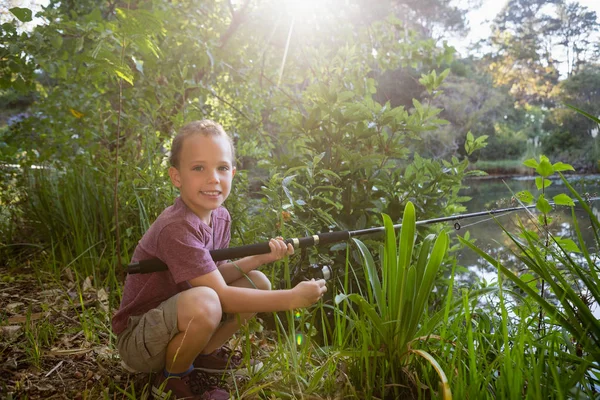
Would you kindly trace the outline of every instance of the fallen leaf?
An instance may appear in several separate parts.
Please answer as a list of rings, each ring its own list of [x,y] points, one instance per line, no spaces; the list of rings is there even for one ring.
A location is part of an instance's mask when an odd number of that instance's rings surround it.
[[[25,305],[24,303],[20,302],[13,302],[15,303],[11,303],[6,306],[6,310],[10,312],[14,312],[14,310],[21,306]]]
[[[39,294],[42,296],[48,297],[53,296],[58,296],[65,293],[64,292],[64,291],[60,289],[47,289],[49,290],[44,290]]]
[[[64,271],[66,277],[69,282],[74,282],[74,276],[72,270],[70,268],[66,268]]]
[[[41,392],[54,391],[56,388],[48,384],[39,384],[33,385]]]
[[[27,322],[28,316],[16,315],[14,316],[9,318],[8,321],[10,323],[22,323]],[[29,320],[32,321],[40,319],[47,315],[47,313],[41,312],[39,313],[34,313],[29,316]]]
[[[97,293],[98,300],[102,302],[107,302],[108,300],[108,295],[104,288],[100,288]]]
[[[0,332],[2,332],[2,337],[4,337],[10,340],[11,340],[17,337],[20,333],[22,327],[18,325],[9,325],[7,326],[1,326],[0,328]]]
[[[108,295],[104,288],[100,288],[97,293],[97,297],[99,302],[100,307],[105,313],[109,313],[108,300]]]
[[[91,281],[92,277],[90,276],[88,276],[85,280],[82,287],[82,291],[85,292],[91,289],[92,287],[92,283]]]
[[[76,355],[84,354],[91,351],[93,349],[89,348],[79,348],[75,349],[55,350],[54,349],[47,352],[45,353],[48,355],[55,356]]]

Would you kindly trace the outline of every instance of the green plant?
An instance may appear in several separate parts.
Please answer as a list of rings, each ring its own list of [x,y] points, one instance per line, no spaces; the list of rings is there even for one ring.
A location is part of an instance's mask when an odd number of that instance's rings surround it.
[[[577,390],[583,378],[593,380],[593,365],[600,362],[600,321],[591,313],[590,304],[600,301],[600,272],[598,268],[597,258],[589,249],[589,244],[584,242],[574,209],[575,203],[569,195],[563,193],[553,198],[555,204],[571,207],[573,224],[578,243],[570,239],[553,236],[547,229],[551,207],[542,190],[551,182],[546,178],[557,172],[565,186],[590,218],[596,245],[600,244],[598,237],[599,221],[587,203],[568,182],[560,171],[573,169],[570,165],[561,163],[551,164],[547,157],[542,156],[539,161],[529,160],[524,163],[533,168],[541,175],[536,179],[537,187],[543,192],[536,198],[528,192],[517,193],[517,198],[527,203],[535,202],[540,214],[537,219],[536,231],[526,229],[522,221],[519,221],[520,232],[516,234],[509,232],[500,224],[501,228],[516,246],[514,253],[518,261],[525,269],[524,273],[518,274],[502,263],[494,259],[473,244],[461,238],[460,241],[494,266],[527,296],[527,300],[544,310],[539,313],[538,320],[539,324],[550,325],[550,331],[545,333],[550,336],[556,325],[570,336],[559,348],[561,360],[568,359],[570,367],[564,367],[560,374],[569,374],[570,378],[567,382],[562,382],[561,391]],[[548,357],[557,357],[557,350],[551,348],[548,352]],[[541,281],[546,286],[549,294],[545,293]],[[543,332],[538,324],[538,335]],[[538,279],[542,288],[538,290]]]
[[[29,362],[35,367],[39,369],[41,366],[44,350],[50,348],[53,344],[57,337],[57,328],[46,318],[35,320],[32,317],[31,309],[28,309],[26,316],[26,321],[24,327],[24,333],[26,340],[23,347]]]
[[[337,295],[335,301],[338,305],[343,302],[352,302],[358,306],[358,310],[348,306],[351,317],[350,330],[355,340],[350,346],[356,346],[356,350],[349,350],[358,358],[357,367],[361,371],[359,382],[365,385],[367,395],[384,395],[388,384],[400,382],[400,371],[393,366],[410,364],[418,356],[423,358],[432,365],[438,374],[441,382],[441,391],[445,399],[451,398],[451,392],[445,374],[431,355],[423,350],[412,348],[413,340],[431,333],[418,329],[428,306],[427,301],[432,290],[436,275],[446,253],[448,245],[448,236],[443,230],[438,236],[428,235],[422,242],[415,262],[412,257],[415,252],[416,220],[414,206],[409,201],[405,207],[400,236],[397,244],[393,224],[388,215],[383,215],[385,230],[385,245],[380,249],[381,269],[381,278],[373,257],[365,245],[360,240],[354,239],[362,257],[369,281],[367,297],[357,293]],[[395,386],[394,393],[398,393],[399,389]]]
[[[561,326],[551,324],[544,335],[538,335],[536,303],[507,286],[503,279],[503,273],[498,270],[498,282],[487,291],[490,297],[483,298],[463,290],[460,296],[461,307],[454,307],[453,293],[448,293],[446,307],[455,311],[446,314],[440,326],[439,340],[430,341],[430,349],[445,370],[455,371],[447,377],[455,398],[497,399],[511,398],[535,399],[588,398],[593,397],[593,385],[576,371],[584,366],[565,346],[565,336]]]

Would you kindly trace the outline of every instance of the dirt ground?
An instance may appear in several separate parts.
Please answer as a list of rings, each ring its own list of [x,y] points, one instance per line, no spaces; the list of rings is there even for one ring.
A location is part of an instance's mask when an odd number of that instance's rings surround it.
[[[111,348],[106,316],[109,311],[106,292],[92,288],[88,279],[79,287],[75,282],[50,280],[40,282],[31,271],[21,271],[17,273],[0,268],[0,399],[69,399],[128,398],[119,388],[129,393],[135,392],[138,399],[149,380],[149,376],[144,374],[130,374],[121,367],[120,362]]]

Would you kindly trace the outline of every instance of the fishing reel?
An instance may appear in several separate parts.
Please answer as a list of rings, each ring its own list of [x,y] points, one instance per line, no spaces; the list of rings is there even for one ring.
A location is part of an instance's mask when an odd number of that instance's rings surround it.
[[[330,266],[326,265],[315,264],[311,264],[305,267],[296,268],[293,273],[290,280],[291,287],[295,287],[300,282],[313,279],[317,280],[322,279],[326,280],[330,280],[332,276],[332,270]],[[285,286],[286,282],[283,278],[280,283],[281,287]]]
[[[305,249],[302,249],[300,260],[296,264],[291,273],[290,280],[291,289],[301,282],[313,279],[317,280],[322,279],[329,281],[333,276],[333,270],[331,266],[322,264],[315,263],[305,264],[307,257]],[[287,279],[281,278],[279,288],[287,288]]]

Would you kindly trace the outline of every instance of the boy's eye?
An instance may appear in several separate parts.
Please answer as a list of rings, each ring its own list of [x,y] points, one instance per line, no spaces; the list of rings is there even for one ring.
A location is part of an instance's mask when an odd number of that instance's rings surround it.
[[[197,171],[201,171],[205,168],[202,166],[196,166],[192,168],[194,169],[192,170]]]
[[[229,169],[229,167],[227,166],[221,166],[219,169],[223,171],[228,171]]]

